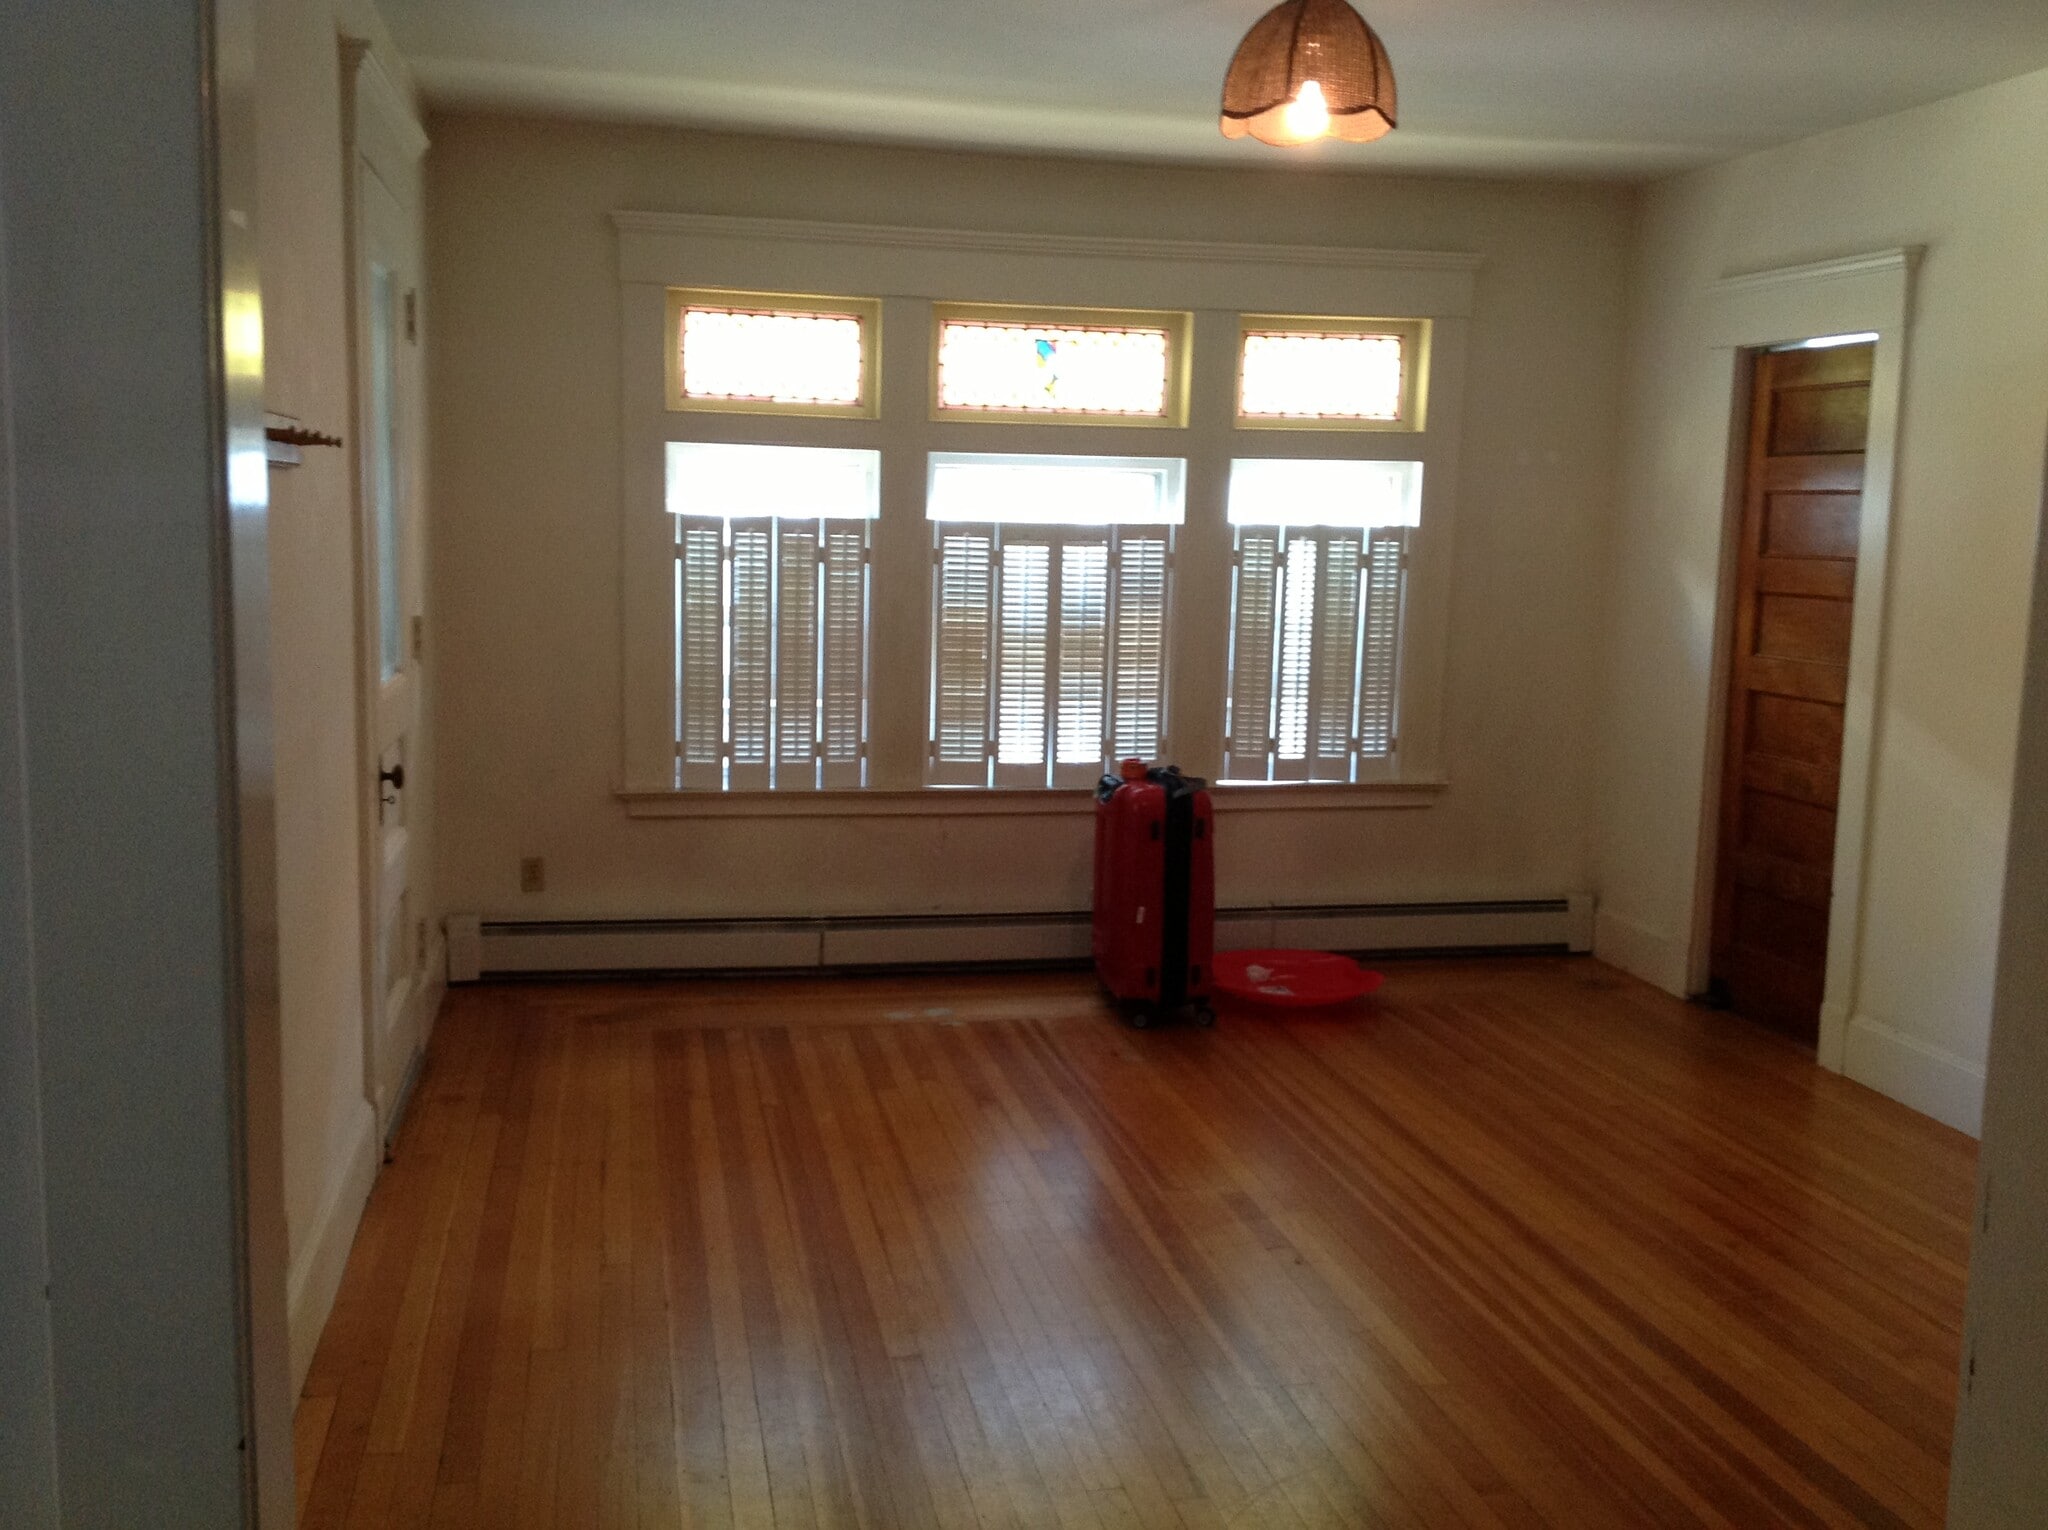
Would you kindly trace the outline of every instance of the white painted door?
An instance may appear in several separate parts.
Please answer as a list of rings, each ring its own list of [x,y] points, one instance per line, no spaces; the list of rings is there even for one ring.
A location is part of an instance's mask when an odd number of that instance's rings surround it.
[[[364,665],[365,784],[371,789],[365,852],[367,933],[370,952],[370,1082],[381,1127],[389,1134],[420,1044],[419,1000],[426,956],[426,930],[412,876],[411,805],[418,782],[408,777],[422,691],[418,544],[418,305],[412,218],[370,155],[362,154],[357,162],[357,296],[360,459],[360,652]]]

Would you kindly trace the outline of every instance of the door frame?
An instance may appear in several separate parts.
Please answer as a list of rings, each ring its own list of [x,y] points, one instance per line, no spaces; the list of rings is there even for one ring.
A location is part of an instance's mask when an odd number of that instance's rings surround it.
[[[359,281],[365,260],[361,183],[363,162],[370,161],[387,185],[413,188],[414,239],[419,235],[419,163],[429,143],[406,100],[366,41],[343,37],[341,47],[350,381],[356,451],[351,452],[356,674],[360,958],[364,1093],[374,1112],[378,1145],[387,1148],[405,1104],[419,1057],[415,1055],[388,1099],[383,1088],[383,985],[377,956],[381,930],[380,881],[384,852],[380,813],[380,689],[374,682],[377,637],[371,626],[375,573],[368,561],[373,539],[367,504],[363,444],[366,439],[364,321]],[[419,523],[418,489],[408,533],[413,580],[422,581],[423,528]],[[416,389],[411,401],[416,449],[424,437],[423,402]],[[428,785],[421,770],[412,767],[407,790],[420,792]],[[400,629],[415,671],[419,661],[410,630]],[[416,987],[413,1006],[436,989],[431,980]],[[416,1029],[422,1053],[430,1016],[423,1014]],[[415,482],[424,465],[423,452],[415,455]],[[423,853],[412,861],[416,871],[427,870]]]
[[[1720,396],[1728,400],[1719,509],[1722,537],[1708,702],[1707,743],[1687,964],[1688,991],[1705,991],[1710,963],[1714,878],[1718,862],[1721,791],[1738,542],[1743,506],[1752,386],[1751,359],[1756,351],[1819,336],[1868,333],[1876,335],[1850,644],[1825,985],[1816,1058],[1831,1071],[1844,1072],[1857,995],[1865,910],[1865,876],[1889,582],[1890,533],[1912,281],[1921,250],[1909,247],[1725,277],[1708,287],[1706,325]]]

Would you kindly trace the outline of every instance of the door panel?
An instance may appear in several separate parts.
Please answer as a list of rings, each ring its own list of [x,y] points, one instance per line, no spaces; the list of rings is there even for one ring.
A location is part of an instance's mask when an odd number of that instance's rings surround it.
[[[1778,796],[1831,809],[1837,805],[1839,782],[1838,768],[1752,752],[1744,763],[1743,785],[1759,793]]]
[[[1844,732],[1841,708],[1787,696],[1752,691],[1750,699],[1751,758],[1761,755],[1822,764],[1838,761]]]
[[[1858,543],[1857,504],[1838,494],[1781,493],[1772,496],[1767,506],[1763,554],[1767,557],[1790,558],[1855,559]]]
[[[1756,357],[1742,519],[1739,529],[1710,973],[1714,988],[1737,1011],[1810,1042],[1816,1039],[1824,985],[1846,684],[1873,349],[1866,345],[1766,353]]]
[[[1847,602],[1834,599],[1766,593],[1759,597],[1757,652],[1769,656],[1846,665],[1850,611]]]
[[[389,1133],[404,1084],[420,1045],[419,994],[424,945],[413,910],[407,770],[418,722],[420,688],[410,638],[419,606],[416,538],[417,452],[416,278],[412,219],[370,158],[357,160],[360,477],[360,652],[373,801],[366,910],[371,939],[371,1084],[381,1123]]]
[[[1771,428],[1770,449],[1773,456],[1863,451],[1868,423],[1868,377],[1819,385],[1788,385],[1788,367],[1778,373],[1781,386]],[[1802,370],[1810,375],[1814,368],[1808,367]]]

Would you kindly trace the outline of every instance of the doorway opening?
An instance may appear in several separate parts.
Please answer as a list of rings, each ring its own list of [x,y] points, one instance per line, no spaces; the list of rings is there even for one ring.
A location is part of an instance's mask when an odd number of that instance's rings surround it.
[[[1817,1044],[1826,982],[1852,632],[1877,336],[1851,333],[1753,352],[1729,643],[1709,961],[1709,999],[1809,1045]]]

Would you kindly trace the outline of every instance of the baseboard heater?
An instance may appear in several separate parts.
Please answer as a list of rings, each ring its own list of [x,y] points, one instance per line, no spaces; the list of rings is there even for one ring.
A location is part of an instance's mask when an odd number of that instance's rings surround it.
[[[715,920],[508,921],[453,914],[448,919],[449,979],[458,982],[488,977],[612,973],[781,971],[1075,963],[1090,957],[1090,927],[1087,913]],[[1588,951],[1592,944],[1593,898],[1578,895],[1538,900],[1224,909],[1218,912],[1218,948],[1296,947],[1367,954]]]

